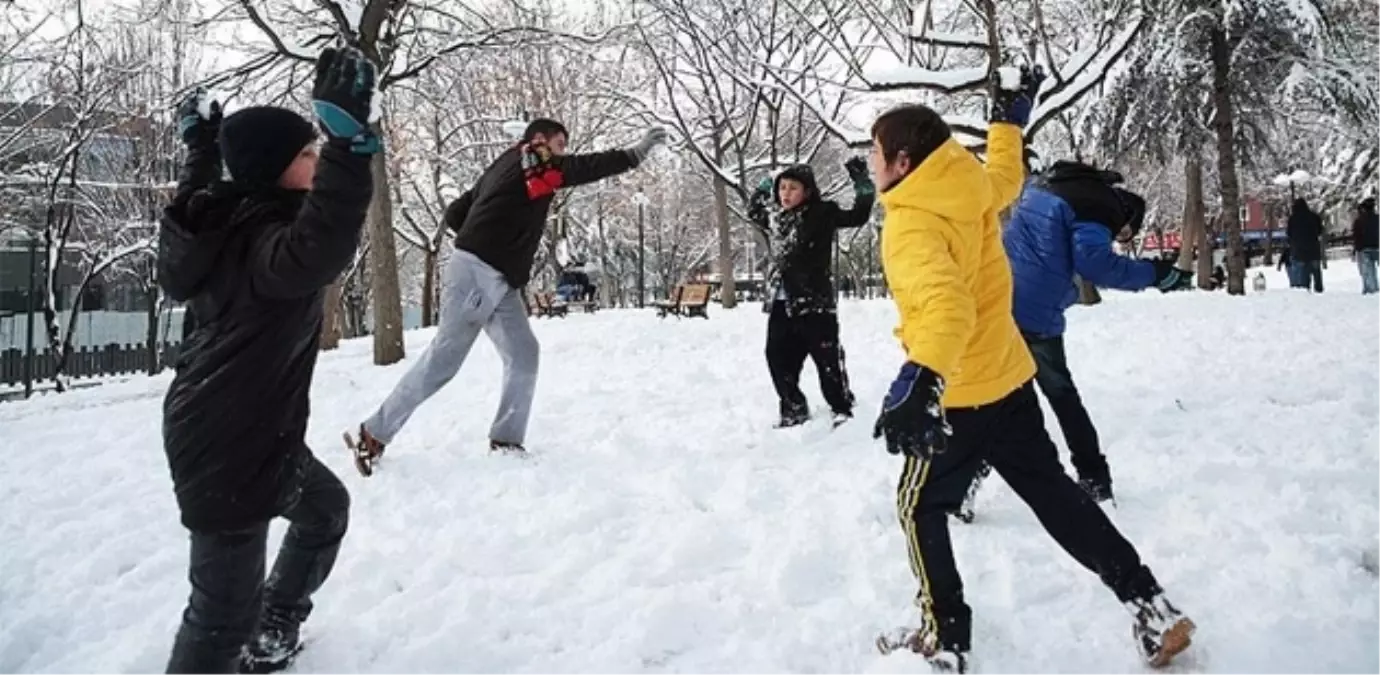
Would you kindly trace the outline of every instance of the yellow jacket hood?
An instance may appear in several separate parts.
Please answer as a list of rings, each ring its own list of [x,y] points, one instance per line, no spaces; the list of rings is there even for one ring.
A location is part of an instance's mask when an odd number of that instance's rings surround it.
[[[983,166],[974,155],[951,137],[921,162],[911,173],[881,195],[881,202],[888,212],[894,209],[908,208],[921,210],[949,221],[975,221],[993,206],[994,191]]]

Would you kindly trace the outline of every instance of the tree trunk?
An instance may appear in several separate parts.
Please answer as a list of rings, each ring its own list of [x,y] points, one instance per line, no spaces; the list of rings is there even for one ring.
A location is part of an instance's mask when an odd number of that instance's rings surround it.
[[[1219,184],[1222,202],[1222,224],[1226,242],[1227,292],[1232,295],[1245,295],[1245,271],[1240,216],[1240,186],[1237,172],[1234,131],[1234,114],[1231,87],[1231,50],[1221,25],[1212,27],[1210,33],[1213,79],[1214,121],[1217,143]]]
[[[323,302],[323,319],[320,338],[320,350],[325,351],[337,349],[342,336],[341,319],[342,282],[338,280],[326,287]]]
[[[1214,256],[1215,224],[1204,222],[1197,234],[1197,247],[1199,251],[1196,272],[1199,287],[1206,290],[1210,288]]]
[[[1095,305],[1100,303],[1102,299],[1095,285],[1075,275],[1075,281],[1079,291],[1078,303],[1081,305]]]
[[[371,163],[374,191],[368,214],[370,246],[369,257],[374,313],[374,365],[388,365],[402,360],[405,356],[400,288],[393,228],[386,148],[374,155]],[[375,124],[375,132],[382,136],[384,131]]]
[[[1264,252],[1264,265],[1268,267],[1273,266],[1274,262],[1273,250],[1274,244],[1273,238],[1276,228],[1277,211],[1275,203],[1266,203],[1262,209],[1266,226],[1266,236]]]
[[[432,249],[427,249],[424,253],[424,274],[422,294],[422,327],[429,327],[436,324],[436,279],[438,259],[438,252]]]
[[[1190,148],[1185,157],[1185,210],[1180,232],[1180,250],[1176,267],[1182,270],[1194,270],[1194,248],[1199,248],[1198,254],[1203,257],[1207,253],[1200,248],[1206,229],[1203,196],[1201,153],[1198,148]],[[1202,283],[1201,276],[1198,282]]]
[[[733,246],[726,186],[721,180],[715,180],[714,189],[715,209],[717,217],[720,248],[719,253],[719,269],[721,277],[721,300],[723,308],[730,309],[736,306],[736,288],[733,255]]]

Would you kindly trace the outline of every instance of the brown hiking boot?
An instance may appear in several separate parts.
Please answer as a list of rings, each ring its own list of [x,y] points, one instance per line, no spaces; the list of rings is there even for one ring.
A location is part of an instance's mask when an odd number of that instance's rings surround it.
[[[361,424],[359,428],[359,436],[358,440],[353,439],[347,431],[343,435],[344,441],[353,454],[355,466],[362,476],[369,477],[373,474],[374,467],[381,458],[385,451],[386,445],[377,439]]]
[[[1149,600],[1135,600],[1125,604],[1135,617],[1135,622],[1132,627],[1133,636],[1143,657],[1151,667],[1161,668],[1169,664],[1174,657],[1188,648],[1196,628],[1192,620],[1185,616],[1165,599],[1160,593]]]

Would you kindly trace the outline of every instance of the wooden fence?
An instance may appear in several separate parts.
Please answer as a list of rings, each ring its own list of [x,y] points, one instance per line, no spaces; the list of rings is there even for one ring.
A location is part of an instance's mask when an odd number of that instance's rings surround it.
[[[72,350],[63,373],[72,378],[93,378],[124,374],[147,373],[150,365],[148,347],[144,344],[110,344],[103,347],[92,349],[85,346]],[[22,384],[24,380],[26,355],[24,350],[17,349],[0,350],[0,385]],[[52,378],[56,364],[48,351],[35,351],[33,361],[33,379],[36,384]],[[176,358],[178,343],[166,342],[161,345],[158,365],[160,369]]]

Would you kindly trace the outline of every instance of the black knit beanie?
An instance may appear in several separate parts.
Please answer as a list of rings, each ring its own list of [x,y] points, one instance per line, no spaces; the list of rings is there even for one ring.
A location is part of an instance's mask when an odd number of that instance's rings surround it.
[[[293,111],[272,106],[259,106],[242,109],[224,118],[220,132],[220,143],[225,165],[232,182],[250,186],[274,186],[302,149],[315,140],[317,132],[308,121]]]

